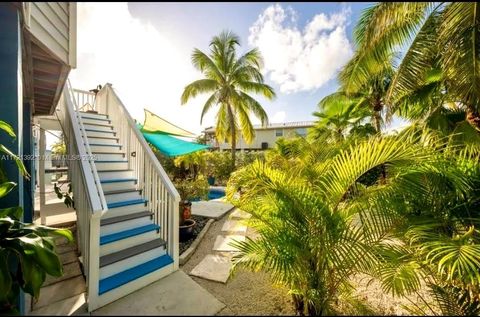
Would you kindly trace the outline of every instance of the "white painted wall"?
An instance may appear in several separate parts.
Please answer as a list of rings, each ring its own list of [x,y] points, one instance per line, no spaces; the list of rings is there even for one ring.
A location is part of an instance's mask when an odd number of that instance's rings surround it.
[[[74,68],[76,67],[76,36],[77,32],[76,9],[76,3],[72,2],[24,2],[23,7],[26,27],[34,37],[57,57],[66,64]]]
[[[283,130],[283,137],[287,138],[296,137],[298,129],[303,129],[305,130],[309,127],[283,127],[285,128],[271,129],[256,129],[256,134],[254,139],[251,144],[247,144],[242,136],[237,142],[237,150],[248,149],[261,149],[263,141],[268,143],[268,148],[274,147],[276,140],[281,137],[276,135],[277,130]],[[207,142],[207,144],[214,147],[218,146],[220,150],[227,150],[231,149],[231,145],[224,142],[217,143],[216,141],[210,141],[212,142]]]

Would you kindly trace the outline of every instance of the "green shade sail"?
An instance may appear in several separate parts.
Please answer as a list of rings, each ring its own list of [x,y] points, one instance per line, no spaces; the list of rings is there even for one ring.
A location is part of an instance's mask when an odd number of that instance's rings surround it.
[[[191,153],[209,148],[209,146],[192,142],[185,141],[172,136],[169,134],[164,132],[158,131],[153,132],[144,130],[142,125],[137,124],[137,126],[143,135],[146,140],[163,154],[169,157],[179,156]]]

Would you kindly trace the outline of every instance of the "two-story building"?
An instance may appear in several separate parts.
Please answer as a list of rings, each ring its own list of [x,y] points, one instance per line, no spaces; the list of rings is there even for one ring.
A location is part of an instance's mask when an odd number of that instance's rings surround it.
[[[266,126],[254,125],[255,133],[255,137],[251,144],[247,144],[242,136],[237,140],[236,147],[237,150],[262,150],[274,147],[276,140],[281,137],[288,138],[298,136],[305,137],[307,133],[307,129],[314,126],[314,121],[302,121],[300,122],[273,123]],[[208,145],[215,149],[223,150],[227,150],[231,149],[231,145],[224,140],[217,140],[215,133],[215,127],[209,127],[203,131]]]

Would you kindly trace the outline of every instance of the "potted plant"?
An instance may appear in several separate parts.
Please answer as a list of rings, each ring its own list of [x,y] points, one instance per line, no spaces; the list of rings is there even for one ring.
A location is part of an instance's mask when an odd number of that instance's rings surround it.
[[[191,238],[193,234],[193,230],[197,222],[193,219],[191,219],[191,209],[192,203],[188,200],[182,200],[179,205],[179,211],[180,215],[179,220],[179,241],[182,242],[187,240]]]

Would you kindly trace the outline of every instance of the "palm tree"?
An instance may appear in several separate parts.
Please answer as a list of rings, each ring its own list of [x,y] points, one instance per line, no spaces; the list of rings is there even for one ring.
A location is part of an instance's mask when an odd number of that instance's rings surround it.
[[[478,230],[474,229],[476,221],[461,217],[468,209],[473,219],[478,216],[478,195],[471,183],[472,178],[480,182],[479,163],[475,153],[446,144],[444,140],[436,138],[433,132],[422,132],[412,128],[396,136],[376,136],[354,143],[282,145],[278,152],[284,160],[257,162],[238,171],[231,177],[227,187],[227,197],[239,208],[252,214],[251,226],[260,234],[258,238],[234,243],[241,253],[234,258],[234,270],[239,267],[268,271],[274,281],[286,285],[293,295],[294,304],[298,314],[321,315],[332,314],[340,294],[351,288],[349,277],[356,272],[366,273],[381,280],[384,291],[400,296],[417,292],[424,278],[443,312],[456,312],[467,313],[475,310],[475,294],[467,306],[452,295],[455,287],[464,291],[479,289],[480,243]],[[383,164],[390,171],[385,182],[366,187],[358,183],[358,178]],[[239,186],[243,189],[241,197],[236,196]]]
[[[232,146],[232,165],[235,166],[236,143],[240,132],[247,143],[251,142],[255,136],[255,132],[249,116],[252,113],[261,120],[262,125],[268,124],[268,116],[258,101],[253,98],[249,93],[259,93],[271,101],[276,96],[272,87],[265,84],[263,76],[260,71],[262,60],[259,51],[255,48],[238,57],[236,50],[240,43],[239,37],[231,32],[224,31],[219,35],[214,37],[210,43],[210,54],[208,55],[198,49],[194,49],[192,56],[192,62],[195,68],[202,72],[205,78],[193,82],[186,86],[181,97],[182,105],[199,94],[206,93],[212,93],[203,107],[200,122],[202,122],[204,115],[214,106],[218,105],[219,107],[216,117],[216,136],[218,140],[227,140]]]
[[[369,108],[364,105],[366,98],[356,97],[349,97],[343,92],[337,92],[323,98],[318,104],[319,111],[313,113],[318,119],[314,127],[310,131],[310,136],[315,139],[321,137],[325,131],[330,132],[334,140],[343,140],[349,128],[357,127],[371,114]]]
[[[338,94],[348,97],[355,101],[361,107],[369,109],[372,118],[372,122],[378,135],[381,133],[382,126],[384,126],[384,113],[389,110],[388,103],[386,99],[386,94],[388,90],[394,73],[393,64],[393,54],[382,63],[378,63],[370,67],[371,74],[367,79],[354,85],[349,82],[353,72],[357,71],[356,64],[359,53],[357,52],[350,62],[346,64],[339,74],[339,78],[341,86],[340,90]],[[386,119],[391,119],[388,115]]]
[[[393,2],[395,3],[378,3],[365,10],[355,30],[355,39],[358,47],[356,55],[350,66],[350,71],[344,79],[344,85],[350,89],[354,89],[369,80],[375,72],[375,65],[385,62],[391,54],[400,49],[406,47],[403,58],[399,59],[395,74],[386,95],[386,100],[393,106],[403,97],[409,94],[423,82],[427,74],[436,68],[442,73],[443,92],[454,102],[462,104],[466,109],[466,118],[473,127],[480,130],[480,14],[480,5],[476,2],[467,2],[437,3],[431,2],[409,3]]]

